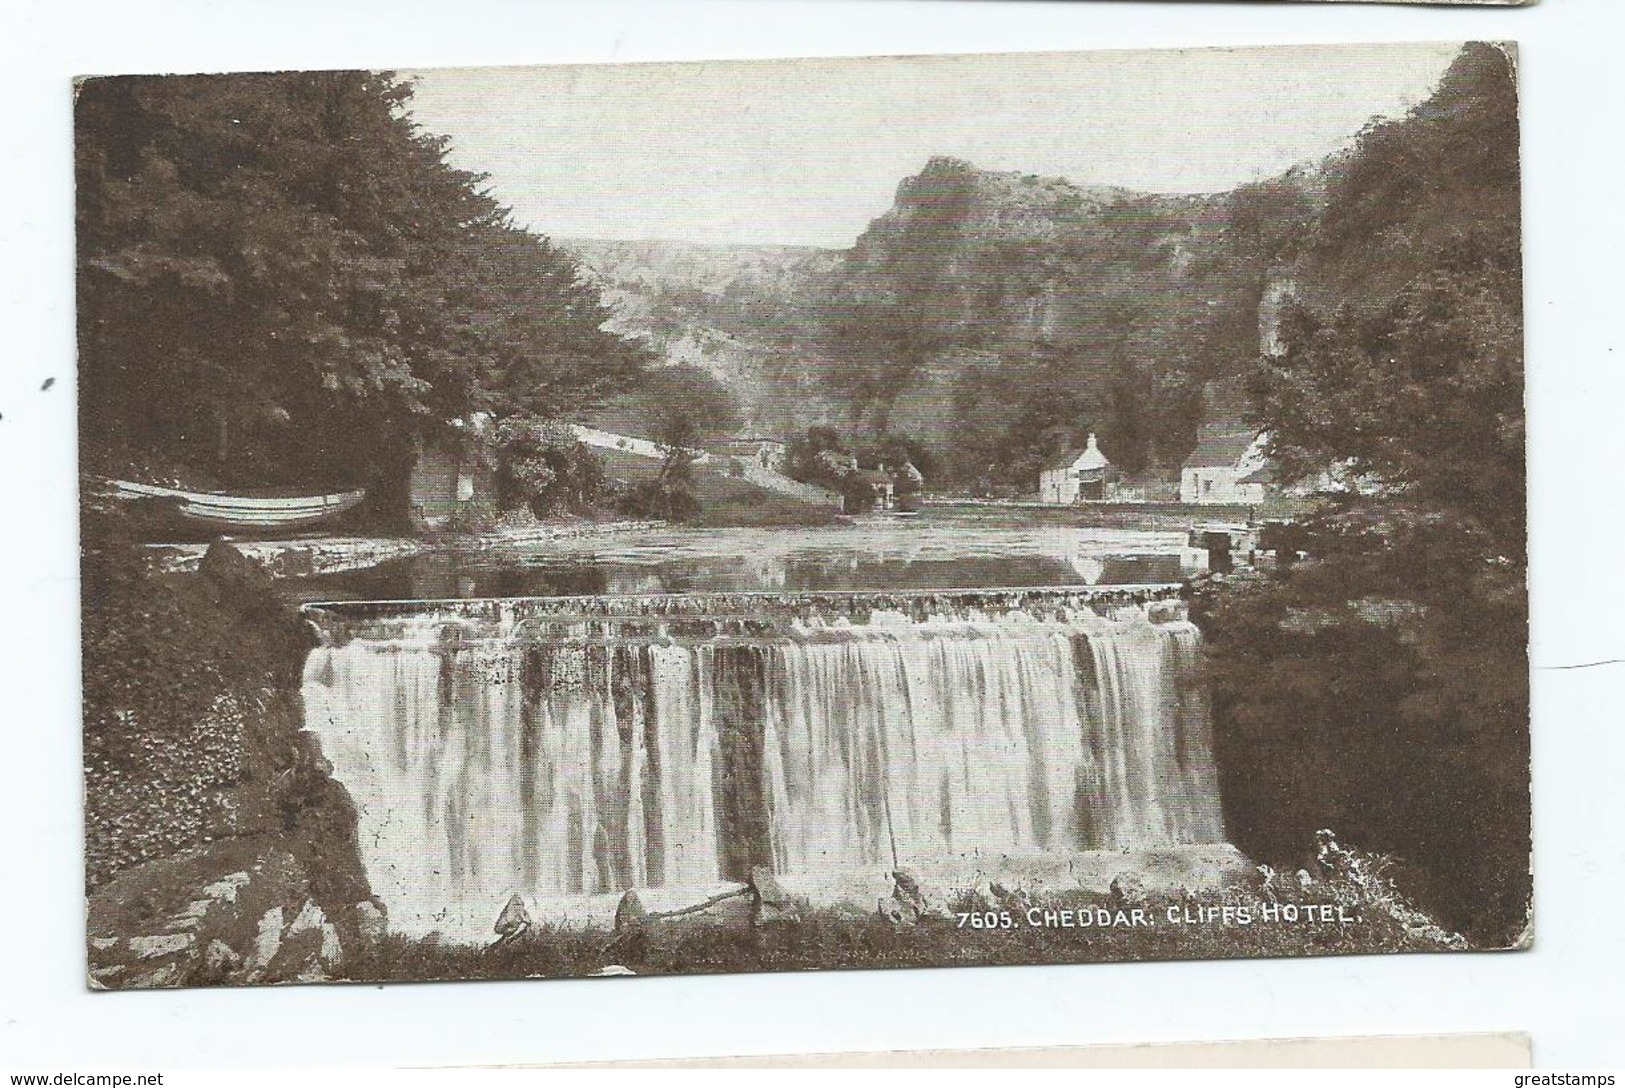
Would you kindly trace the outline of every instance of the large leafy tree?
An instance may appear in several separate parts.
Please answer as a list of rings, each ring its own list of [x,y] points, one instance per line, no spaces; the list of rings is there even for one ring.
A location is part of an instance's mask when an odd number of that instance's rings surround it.
[[[1231,770],[1226,787],[1236,837],[1258,854],[1290,856],[1316,827],[1328,826],[1414,863],[1414,884],[1452,923],[1487,941],[1509,940],[1523,927],[1529,889],[1528,704],[1517,109],[1512,61],[1496,47],[1473,45],[1462,51],[1434,94],[1404,118],[1368,126],[1349,153],[1329,165],[1326,211],[1296,269],[1302,296],[1283,321],[1281,355],[1262,362],[1254,389],[1260,424],[1271,430],[1273,456],[1288,476],[1315,476],[1333,466],[1363,483],[1307,525],[1312,562],[1266,582],[1219,593],[1210,610],[1221,743]]]
[[[564,413],[626,385],[641,367],[641,356],[601,328],[607,314],[566,255],[510,224],[507,211],[483,189],[483,178],[448,165],[445,139],[422,132],[409,117],[410,86],[386,73],[331,72],[94,79],[79,85],[76,106],[82,413],[89,465],[125,471],[133,463],[194,479],[242,485],[330,483],[399,473],[413,439],[471,411]]]

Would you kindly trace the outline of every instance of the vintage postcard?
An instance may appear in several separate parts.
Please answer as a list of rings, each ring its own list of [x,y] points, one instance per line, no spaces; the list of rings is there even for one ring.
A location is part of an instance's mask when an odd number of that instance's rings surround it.
[[[84,77],[75,86],[88,974],[93,988],[650,974],[1515,949],[1532,939],[1517,60],[1506,43],[1422,44],[447,70]]]
[[[1262,1069],[1278,1068],[1317,1069],[1389,1068],[1402,1069],[1522,1069],[1532,1067],[1531,1038],[1521,1033],[1464,1034],[1230,1040],[1197,1042],[865,1052],[843,1052],[601,1062],[551,1068],[960,1069]]]

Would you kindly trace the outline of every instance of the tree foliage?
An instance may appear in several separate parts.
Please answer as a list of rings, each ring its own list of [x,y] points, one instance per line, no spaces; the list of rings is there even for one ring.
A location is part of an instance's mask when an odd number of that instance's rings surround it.
[[[643,366],[640,352],[600,328],[609,314],[566,254],[514,226],[478,176],[446,163],[447,140],[420,131],[409,116],[410,86],[386,73],[330,72],[94,79],[80,84],[75,107],[82,409],[88,461],[110,471],[144,463],[192,480],[244,485],[333,483],[399,472],[414,439],[476,409],[553,416],[628,386]]]
[[[1304,292],[1283,323],[1281,355],[1262,363],[1253,386],[1261,423],[1272,432],[1272,453],[1290,474],[1311,475],[1338,464],[1366,482],[1307,525],[1310,562],[1260,584],[1219,593],[1208,606],[1225,788],[1237,842],[1267,857],[1287,851],[1318,827],[1331,826],[1368,848],[1397,853],[1418,867],[1415,878],[1445,917],[1481,940],[1503,943],[1522,931],[1529,896],[1528,697],[1517,115],[1512,64],[1497,48],[1472,45],[1462,52],[1433,96],[1402,119],[1373,124],[1329,173],[1327,208],[1297,270]]]
[[[489,440],[489,456],[494,465],[497,505],[505,510],[523,506],[539,517],[561,512],[581,512],[592,507],[609,486],[601,457],[565,430],[531,416],[520,414],[507,417],[497,424]]]

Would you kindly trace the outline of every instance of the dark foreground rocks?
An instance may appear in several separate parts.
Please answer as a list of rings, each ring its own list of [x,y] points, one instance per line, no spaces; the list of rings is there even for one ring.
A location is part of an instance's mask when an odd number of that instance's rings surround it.
[[[87,550],[85,574],[85,755],[87,834],[88,959],[90,984],[99,989],[299,981],[326,978],[350,948],[382,936],[387,920],[370,895],[356,840],[356,813],[347,793],[333,778],[314,735],[304,730],[298,685],[312,635],[295,608],[279,596],[274,580],[225,541],[214,543],[193,574],[154,576],[130,548]]]
[[[310,876],[284,839],[271,837],[260,839],[236,839],[134,867],[94,893],[87,904],[88,982],[96,989],[145,988],[325,981],[342,968],[346,955],[383,937],[383,908],[372,899],[325,910],[314,898]]]

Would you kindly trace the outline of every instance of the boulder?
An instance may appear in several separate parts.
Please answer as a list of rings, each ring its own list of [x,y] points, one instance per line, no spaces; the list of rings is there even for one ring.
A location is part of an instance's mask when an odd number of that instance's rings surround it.
[[[1109,885],[1108,898],[1114,907],[1144,902],[1148,894],[1145,882],[1140,875],[1130,872],[1123,872],[1113,877]]]
[[[267,572],[226,539],[220,538],[210,544],[199,562],[198,573],[216,584],[229,599],[235,599],[240,606],[250,606],[275,593],[274,580]]]
[[[919,915],[907,907],[894,896],[890,896],[877,899],[877,913],[881,918],[895,926],[902,927],[916,925]]]
[[[771,870],[758,865],[751,870],[750,887],[753,895],[752,921],[757,926],[796,921],[800,916],[799,905],[794,898],[779,882]]]
[[[749,884],[729,884],[692,888],[632,889],[624,895],[616,910],[615,925],[617,932],[629,929],[648,929],[654,926],[687,928],[748,927],[753,920],[755,897]]]
[[[218,985],[227,982],[243,965],[243,957],[222,940],[214,939],[204,949],[201,962],[193,981],[197,985]]]
[[[237,872],[228,875],[202,888],[199,895],[216,902],[235,903],[239,892],[251,882],[251,876],[246,872]]]
[[[648,913],[637,890],[632,888],[623,895],[617,907],[614,918],[614,930],[619,932],[639,926]]]
[[[1034,904],[1032,897],[1025,889],[1018,887],[1012,888],[998,881],[991,881],[988,885],[988,891],[994,903],[1001,909],[1017,915],[1024,915]]]
[[[93,989],[107,990],[119,986],[129,967],[123,964],[113,964],[108,966],[91,967],[88,972],[88,985]]]
[[[903,908],[905,914],[916,920],[940,921],[950,919],[954,916],[947,902],[929,889],[916,873],[907,869],[900,868],[889,874],[893,885],[893,896]]]
[[[494,924],[493,929],[502,941],[511,941],[523,935],[532,926],[532,920],[521,896],[514,892],[507,901]]]
[[[324,922],[321,927],[321,942],[318,952],[318,959],[326,968],[337,969],[343,965],[343,950],[338,929],[330,922]]]
[[[927,906],[925,893],[917,876],[907,869],[900,868],[891,873],[894,889],[893,895],[905,909],[910,910],[918,917],[926,912]]]
[[[353,909],[353,919],[357,934],[364,945],[375,945],[383,940],[387,933],[387,911],[378,903],[371,900],[359,902]]]
[[[269,962],[262,981],[293,981],[304,982],[323,981],[329,977],[329,972],[342,964],[343,952],[337,929],[313,900],[307,899],[281,933],[278,947]]]
[[[161,965],[149,971],[132,974],[122,981],[121,988],[167,988],[179,986],[185,981],[185,971],[179,963],[170,962]]]
[[[193,946],[193,938],[184,932],[153,936],[137,936],[129,939],[128,947],[138,958],[147,959],[164,957],[187,951]]]
[[[271,907],[260,917],[251,951],[247,958],[246,968],[248,981],[257,981],[270,966],[280,950],[285,922],[285,913],[282,907]]]
[[[283,945],[288,919],[282,905],[309,900],[309,883],[299,862],[275,839],[243,839],[208,844],[136,866],[92,893],[87,904],[88,954],[93,984],[104,987],[218,984],[276,980],[269,968]],[[313,929],[313,951],[319,952],[325,938],[331,950],[333,938],[323,935],[320,912],[312,905],[295,921],[298,929]],[[241,962],[224,967],[230,956]],[[175,971],[155,970],[173,964]]]

